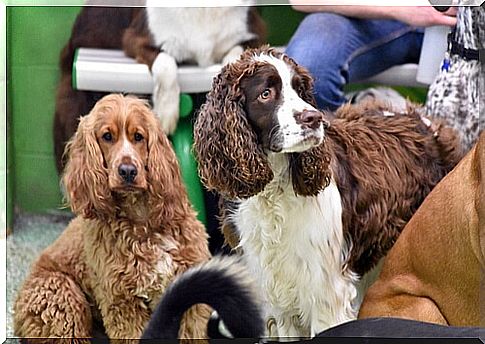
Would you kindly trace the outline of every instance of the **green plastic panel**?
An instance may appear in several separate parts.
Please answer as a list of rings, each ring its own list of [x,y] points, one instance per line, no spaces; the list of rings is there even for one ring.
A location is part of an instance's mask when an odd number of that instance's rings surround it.
[[[63,204],[53,155],[52,128],[56,89],[59,76],[58,64],[60,51],[69,38],[71,27],[81,7],[7,7],[7,68],[9,135],[11,145],[8,152],[9,172],[8,192],[13,194],[10,199],[14,198],[15,206],[22,210],[30,212],[43,212],[57,209]]]
[[[193,143],[193,134],[192,117],[185,117],[180,119],[175,132],[171,138],[174,150],[178,158],[184,183],[186,186],[189,198],[191,201],[195,210],[197,211],[199,220],[206,224],[206,215],[203,190],[197,171],[197,164],[193,155],[192,147]]]
[[[267,40],[271,45],[278,46],[282,46],[286,45],[301,21],[305,17],[305,13],[295,11],[289,6],[277,5],[279,6],[264,6],[260,7],[260,13],[267,26]]]
[[[181,94],[180,97],[180,102],[179,109],[180,117],[182,118],[190,116],[193,110],[193,102],[192,97],[188,94]]]

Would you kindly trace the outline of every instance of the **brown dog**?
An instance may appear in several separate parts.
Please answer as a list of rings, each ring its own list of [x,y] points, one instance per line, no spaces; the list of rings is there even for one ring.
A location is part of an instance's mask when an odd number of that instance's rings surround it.
[[[483,302],[480,304],[480,291],[484,291],[485,251],[485,186],[482,182],[482,177],[485,172],[485,133],[482,133],[477,144],[453,170],[432,191],[407,225],[385,260],[380,277],[369,290],[360,310],[359,318],[390,316],[458,326],[476,326],[485,324]]]
[[[98,327],[103,327],[109,339],[139,338],[159,300],[172,280],[190,267],[206,261],[210,258],[204,226],[197,219],[182,181],[178,163],[171,145],[147,103],[132,96],[107,95],[97,102],[89,114],[81,119],[76,133],[67,146],[67,163],[63,179],[71,209],[78,215],[67,227],[58,239],[41,254],[19,292],[14,308],[15,313],[14,326],[15,335],[24,338],[47,338],[46,342],[53,343],[52,338],[65,338],[64,342],[73,343],[72,338],[91,338]],[[205,338],[210,309],[204,305],[197,305],[185,313],[179,335],[183,338]]]

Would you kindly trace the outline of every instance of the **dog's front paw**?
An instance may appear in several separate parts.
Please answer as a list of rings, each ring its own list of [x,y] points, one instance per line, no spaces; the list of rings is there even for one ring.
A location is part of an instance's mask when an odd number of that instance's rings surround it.
[[[177,79],[177,65],[175,59],[171,56],[165,53],[161,52],[157,57],[154,62],[151,70],[154,83],[154,89],[152,97],[154,113],[159,117],[163,131],[167,134],[172,134],[176,128],[179,116],[179,108],[180,88]]]

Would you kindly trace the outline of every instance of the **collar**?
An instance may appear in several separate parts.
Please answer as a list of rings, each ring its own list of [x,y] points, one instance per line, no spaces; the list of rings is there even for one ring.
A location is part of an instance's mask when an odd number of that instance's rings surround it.
[[[457,41],[453,38],[455,32],[454,30],[448,34],[448,43],[449,51],[450,55],[457,55],[461,57],[465,60],[479,60],[480,54],[485,54],[485,49],[473,49],[467,48],[462,44]]]

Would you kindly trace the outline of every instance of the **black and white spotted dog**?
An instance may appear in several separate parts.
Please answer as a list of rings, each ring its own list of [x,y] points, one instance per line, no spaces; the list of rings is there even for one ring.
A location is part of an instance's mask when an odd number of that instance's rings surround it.
[[[448,56],[444,60],[443,65],[436,79],[430,86],[426,106],[426,110],[431,116],[444,118],[449,124],[460,132],[463,146],[466,150],[470,149],[478,138],[481,131],[485,125],[485,116],[483,115],[485,106],[485,80],[483,63],[485,48],[485,4],[480,6],[466,7],[458,7],[456,28],[449,38]],[[480,54],[482,62],[478,59]],[[482,113],[480,117],[480,108]]]

